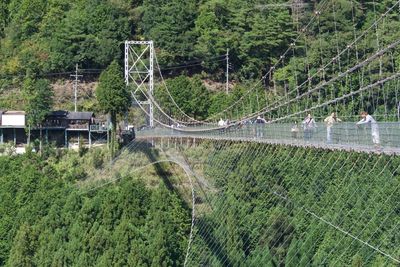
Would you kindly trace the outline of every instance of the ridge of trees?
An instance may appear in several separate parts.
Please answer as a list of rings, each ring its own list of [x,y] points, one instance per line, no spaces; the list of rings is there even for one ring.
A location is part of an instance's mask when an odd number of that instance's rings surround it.
[[[25,74],[26,68],[41,73],[72,70],[76,63],[83,68],[105,68],[115,59],[122,59],[122,43],[128,39],[150,39],[155,41],[160,60],[163,66],[180,64],[185,61],[197,58],[201,59],[224,55],[229,47],[233,73],[239,78],[249,79],[261,77],[276,61],[298,34],[289,9],[285,7],[261,9],[265,1],[255,0],[210,0],[204,1],[194,0],[182,1],[176,0],[164,1],[146,0],[142,1],[56,0],[51,1],[39,0],[6,0],[0,5],[1,19],[0,33],[1,41],[0,60],[2,64],[0,74]],[[335,39],[339,38],[342,45],[353,38],[353,18],[357,30],[361,30],[396,1],[390,0],[379,1],[374,4],[369,2],[344,0],[335,0],[330,4],[336,7],[335,14],[329,8],[321,14],[320,22],[321,32],[313,24],[309,30],[308,41],[317,56],[322,51],[327,58],[332,58],[336,52]],[[308,6],[305,10],[301,23],[306,24],[312,11],[318,7],[318,2],[305,1]],[[216,73],[224,70],[224,63],[205,63],[204,67],[207,71]],[[392,27],[386,27],[393,33],[398,26],[394,17]],[[322,35],[321,48],[318,40],[317,35]],[[319,60],[318,57],[310,56],[310,60]],[[282,0],[274,4],[286,3]],[[332,34],[336,30],[340,36]]]
[[[69,152],[65,155],[53,151],[49,154],[40,156],[32,153],[10,157],[0,156],[0,194],[2,202],[0,206],[0,266],[177,266],[182,266],[187,246],[187,240],[190,228],[190,213],[177,194],[167,189],[162,183],[157,187],[150,188],[138,177],[121,177],[120,182],[86,193],[76,185],[77,181],[85,178],[86,167],[77,152]]]
[[[207,201],[213,209],[198,218],[198,236],[207,238],[196,238],[192,246],[193,254],[191,264],[204,266],[290,266],[398,266],[396,263],[309,214],[307,209],[345,230],[374,245],[382,244],[379,248],[391,255],[399,255],[399,240],[391,237],[398,231],[398,206],[399,196],[394,193],[400,182],[397,169],[400,160],[397,156],[363,154],[345,151],[328,151],[320,149],[294,148],[289,146],[235,143],[227,145],[222,150],[212,142],[203,144],[196,150],[205,154],[204,176],[215,184],[218,193],[207,192]],[[265,153],[254,158],[254,152],[264,149]],[[191,155],[197,160],[199,153]],[[315,160],[321,158],[326,160]]]
[[[193,60],[199,60],[200,64],[185,68],[170,69],[165,72],[165,77],[201,75],[201,79],[207,78],[221,82],[225,74],[225,63],[221,58],[229,47],[230,68],[231,78],[241,87],[249,87],[254,80],[258,80],[277,62],[299,33],[289,7],[262,8],[267,2],[259,0],[191,0],[185,1],[173,0],[165,1],[145,0],[141,1],[59,0],[5,0],[0,6],[0,88],[5,90],[11,86],[17,86],[21,79],[29,72],[39,75],[51,72],[61,72],[70,71],[77,64],[82,68],[106,69],[113,60],[123,61],[123,42],[128,39],[153,39],[162,68]],[[285,63],[274,71],[273,81],[266,77],[260,87],[254,90],[244,110],[231,110],[236,114],[256,110],[260,104],[259,96],[266,95],[271,102],[280,98],[288,88],[292,89],[317,71],[316,66],[322,66],[325,59],[330,59],[357,35],[364,31],[381,13],[394,4],[394,0],[374,1],[332,0],[319,16],[319,23],[311,24],[306,33],[304,40],[300,39],[296,45],[296,59],[289,55],[284,59]],[[376,93],[361,97],[356,95],[351,102],[343,101],[335,111],[345,113],[357,113],[361,110],[367,110],[371,113],[394,113],[397,105],[393,99],[397,92],[397,85],[391,83],[386,96]],[[236,96],[226,96],[220,93],[205,92],[204,87],[188,85],[183,90],[198,89],[201,95],[199,102],[194,104],[196,99],[177,101],[179,105],[186,106],[183,111],[198,118],[204,118],[219,111],[233,103]],[[322,94],[314,94],[309,98],[287,109],[295,112],[306,106],[309,100],[315,103],[328,97],[341,95],[364,84],[358,74],[342,82],[335,83]],[[376,29],[382,43],[397,39],[400,29],[399,16],[390,16],[388,20]],[[314,11],[319,8],[319,1],[304,1],[306,6],[298,24],[306,25]],[[371,38],[358,44],[359,55],[376,50],[375,35],[371,34]],[[383,58],[382,71],[390,71],[394,63],[397,67],[400,55],[396,49],[390,56]],[[323,74],[319,74],[310,86],[330,78],[338,71],[332,66]],[[342,70],[356,63],[353,57],[341,62]],[[370,75],[365,75],[366,82],[374,80],[375,66],[371,66]],[[266,88],[274,88],[275,92],[266,92]],[[179,114],[171,107],[171,115]],[[304,86],[298,93],[304,92],[308,87]],[[276,5],[287,1],[273,1]],[[234,94],[241,93],[239,88]],[[304,47],[308,47],[307,55]],[[197,83],[195,77],[192,83]]]

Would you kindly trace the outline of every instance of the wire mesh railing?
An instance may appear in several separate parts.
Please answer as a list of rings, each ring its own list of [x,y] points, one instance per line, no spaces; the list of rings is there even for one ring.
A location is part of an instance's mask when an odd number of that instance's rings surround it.
[[[189,137],[210,139],[239,140],[284,144],[303,146],[312,146],[329,148],[334,149],[345,149],[363,151],[368,152],[372,150],[376,150],[391,153],[400,153],[400,123],[394,122],[378,122],[378,140],[373,140],[371,126],[367,125],[357,125],[352,122],[338,123],[331,127],[327,127],[324,123],[316,123],[316,126],[311,129],[304,129],[301,124],[297,125],[288,123],[256,124],[246,124],[233,126],[211,131],[201,131],[201,128],[196,128],[197,130],[193,132],[193,127],[188,127],[177,129],[154,128],[136,132],[139,138],[154,137]]]

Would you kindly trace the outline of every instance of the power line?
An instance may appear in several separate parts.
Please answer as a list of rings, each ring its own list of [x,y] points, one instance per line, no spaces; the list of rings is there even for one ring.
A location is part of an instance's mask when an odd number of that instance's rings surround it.
[[[170,70],[184,68],[190,67],[203,65],[204,63],[221,62],[226,60],[225,56],[223,56],[223,58],[216,60],[206,60],[198,61],[198,63],[186,64],[176,65],[174,66],[162,67],[161,70]]]

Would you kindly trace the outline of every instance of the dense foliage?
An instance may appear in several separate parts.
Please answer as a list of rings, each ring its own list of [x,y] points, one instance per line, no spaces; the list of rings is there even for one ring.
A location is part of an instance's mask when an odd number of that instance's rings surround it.
[[[128,40],[154,40],[157,56],[166,78],[172,78],[181,74],[201,74],[202,81],[223,82],[225,74],[225,53],[229,51],[231,90],[235,91],[234,85],[249,89],[278,62],[282,62],[249,93],[243,108],[237,106],[224,116],[240,115],[300,94],[336,76],[354,65],[372,53],[398,39],[400,30],[399,17],[393,12],[371,29],[373,21],[395,4],[395,0],[370,1],[338,0],[328,2],[301,0],[298,8],[285,5],[287,1],[241,0],[190,0],[186,1],[170,0],[157,1],[153,0],[136,1],[116,0],[101,1],[97,0],[48,1],[40,0],[6,0],[0,4],[0,88],[6,89],[13,85],[19,87],[22,79],[28,71],[40,75],[69,71],[77,64],[83,69],[104,69],[114,60],[123,61],[123,41]],[[275,110],[266,116],[275,117],[285,113],[292,113],[309,107],[310,103],[319,103],[350,92],[375,81],[383,75],[394,72],[397,67],[400,55],[398,50],[394,50],[366,68],[333,83],[329,86],[288,106]],[[335,106],[335,112],[352,116],[363,110],[382,116],[395,115],[398,104],[398,83],[393,82],[367,94],[360,94],[342,101]],[[186,113],[199,119],[214,114],[235,102],[237,96],[227,96],[219,92],[205,91],[203,87],[191,84],[181,90],[199,89],[200,101],[196,102],[197,93],[184,94],[192,97],[175,101]],[[367,29],[369,33],[338,58],[338,54]],[[3,106],[16,106],[8,96],[4,94]],[[316,116],[325,116],[331,108],[315,110]],[[332,60],[336,59],[323,71],[318,70]],[[322,10],[318,17],[312,18],[317,10]],[[170,108],[171,115],[182,115]],[[198,78],[194,78],[193,84],[198,84]],[[315,77],[310,81],[306,80],[311,76]],[[302,88],[295,88],[302,83]]]
[[[0,216],[0,265],[11,266],[182,266],[187,243],[190,215],[176,194],[168,190],[161,184],[158,188],[149,189],[144,182],[134,177],[126,177],[119,182],[88,192],[77,187],[75,179],[84,179],[88,167],[79,164],[82,160],[77,153],[65,155],[60,154],[46,158],[30,154],[20,156],[0,157]],[[97,150],[96,158],[100,154]]]
[[[264,266],[393,266],[394,262],[328,224],[328,222],[344,230],[398,258],[400,240],[395,236],[398,231],[399,176],[398,169],[400,159],[395,156],[372,155],[356,153],[257,144],[239,143],[223,146],[215,143],[211,148],[204,166],[206,177],[214,181],[219,194],[207,193],[208,198],[203,200],[213,208],[197,220],[197,238],[193,248],[193,263],[200,265],[221,266]],[[325,220],[318,219],[311,212]]]
[[[128,110],[131,104],[131,99],[130,94],[127,89],[123,78],[122,71],[120,67],[116,61],[113,61],[107,68],[106,70],[101,73],[99,80],[99,84],[96,90],[96,97],[99,103],[100,109],[109,114],[111,122],[112,129],[111,136],[111,146],[112,156],[114,153],[114,144],[116,140],[117,119],[117,115],[121,115]]]
[[[264,1],[245,1],[241,0],[221,1],[217,0],[203,1],[194,0],[186,1],[160,1],[146,0],[142,2],[122,1],[104,1],[92,0],[76,1],[12,0],[3,2],[0,7],[1,14],[0,29],[1,44],[0,57],[1,67],[0,74],[24,74],[26,69],[32,69],[39,73],[70,70],[77,63],[84,68],[106,67],[113,59],[120,58],[122,50],[120,44],[127,39],[151,39],[156,42],[163,65],[172,65],[196,58],[213,57],[225,54],[227,47],[231,50],[233,65],[245,78],[259,75],[271,62],[274,57],[285,49],[292,34],[291,20],[288,9],[273,9],[270,13],[256,7]],[[222,65],[208,64],[207,69],[215,71]]]
[[[50,89],[50,85],[48,80],[42,79],[36,80],[29,77],[24,80],[23,87],[23,93],[25,100],[25,111],[27,114],[27,124],[33,127],[38,126],[42,122],[52,109],[53,101],[53,95]]]
[[[164,86],[157,85],[155,96],[162,107],[173,117],[183,118],[183,112],[197,119],[203,119],[218,113],[244,97],[241,103],[224,115],[225,119],[239,116],[299,95],[331,79],[381,48],[400,38],[400,16],[392,15],[374,28],[368,35],[338,59],[337,54],[372,25],[373,21],[397,1],[332,0],[307,30],[302,30],[322,1],[299,1],[307,6],[296,17],[293,10],[284,5],[279,7],[273,5],[288,1],[240,0],[142,0],[2,0],[0,4],[0,90],[4,94],[15,85],[24,93],[29,125],[38,125],[51,107],[50,82],[40,77],[70,71],[76,64],[85,69],[103,70],[110,66],[101,77],[97,96],[104,112],[118,113],[125,110],[129,100],[125,92],[121,73],[115,62],[123,60],[123,40],[155,40],[156,53],[162,68],[166,68],[166,85],[181,110],[173,104]],[[362,234],[361,238],[385,245],[389,254],[400,255],[398,235],[384,235],[398,232],[398,194],[389,195],[399,184],[398,174],[399,158],[271,146],[266,146],[266,157],[251,158],[260,145],[247,147],[233,146],[207,154],[209,160],[205,172],[221,193],[211,198],[213,209],[199,217],[197,222],[206,226],[195,233],[198,237],[192,249],[198,265],[227,266],[274,266],[365,265],[382,266],[390,263],[375,253],[313,217],[303,207],[309,207],[344,228]],[[45,151],[42,157],[30,154],[10,157],[0,157],[0,265],[14,266],[47,265],[106,266],[175,266],[182,265],[188,231],[188,213],[179,197],[162,186],[150,190],[145,183],[129,177],[107,187],[86,194],[76,187],[76,180],[86,178],[85,167],[78,159],[70,162],[61,156],[54,155],[48,158]],[[400,56],[399,49],[394,49],[365,68],[333,83],[328,87],[267,114],[267,118],[296,112],[374,82],[382,76],[398,71]],[[397,81],[337,103],[334,109],[341,115],[353,115],[364,109],[375,115],[396,114],[398,106],[399,86]],[[207,88],[205,82],[221,82],[225,74],[225,54],[229,48],[231,89],[229,94]],[[278,60],[282,62],[271,74],[260,79]],[[327,108],[316,111],[315,116],[323,116],[333,111]],[[121,93],[115,98],[105,90],[114,88]],[[385,214],[385,229],[376,231],[381,224],[381,214]],[[333,59],[334,63],[322,71],[318,70]],[[7,102],[0,101],[1,108],[7,108]],[[302,31],[303,37],[293,42]],[[211,163],[224,162],[223,167]],[[290,47],[285,57],[279,58]]]
[[[76,63],[85,67],[104,67],[120,55],[119,42],[127,38],[130,32],[128,11],[122,3],[92,0],[86,1],[63,1],[25,0],[23,1],[9,1],[1,6],[5,6],[4,29],[4,37],[1,42],[0,60],[3,62],[1,72],[3,74],[24,74],[27,68],[39,73],[71,69]]]
[[[232,105],[237,103],[246,93],[249,87],[254,87],[253,93],[247,98],[246,105],[241,105],[231,110],[221,116],[230,118],[256,111],[264,104],[261,98],[257,97],[257,94],[264,94],[262,86],[258,85],[254,86],[253,82],[248,82],[235,85],[229,94],[221,91],[211,92],[205,87],[198,75],[191,78],[182,75],[175,78],[168,79],[165,84],[157,86],[155,90],[155,98],[159,104],[163,107],[166,112],[174,118],[184,119],[188,116],[200,120],[214,116]]]

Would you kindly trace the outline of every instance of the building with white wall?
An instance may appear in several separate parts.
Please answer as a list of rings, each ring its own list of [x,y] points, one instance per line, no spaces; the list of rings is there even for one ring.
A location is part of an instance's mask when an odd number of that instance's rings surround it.
[[[21,128],[25,127],[26,123],[25,116],[25,112],[23,111],[6,111],[1,114],[1,126],[6,126],[12,127],[10,126],[23,127]]]
[[[0,143],[7,142],[12,142],[15,144],[20,144],[26,142],[26,135],[25,131],[26,121],[25,111],[0,111]]]

